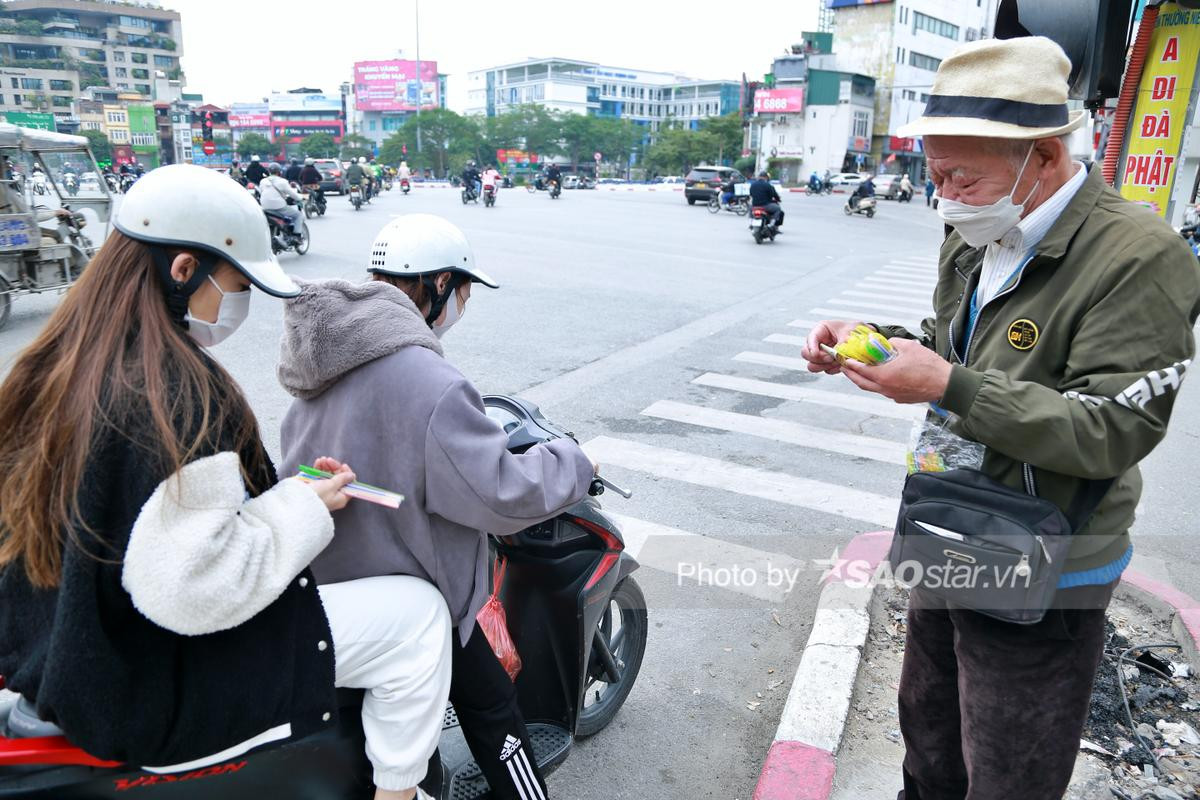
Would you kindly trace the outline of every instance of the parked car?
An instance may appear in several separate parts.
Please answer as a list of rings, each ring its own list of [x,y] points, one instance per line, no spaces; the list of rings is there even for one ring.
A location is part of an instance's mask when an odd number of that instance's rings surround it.
[[[741,173],[729,167],[701,165],[694,168],[689,172],[684,181],[684,195],[688,205],[694,205],[698,200],[706,203],[719,191],[721,184],[726,182],[732,175],[737,182],[746,181]]]
[[[591,176],[584,175],[579,177],[578,184],[578,189],[596,189],[596,182]]]
[[[666,184],[681,184],[685,183],[683,176],[663,176],[659,182]]]
[[[900,176],[892,174],[880,174],[873,177],[873,181],[875,186],[876,196],[884,199],[895,200],[899,194]]]
[[[565,174],[562,179],[562,189],[577,189],[579,186],[579,176],[572,174]]]
[[[314,166],[320,171],[322,178],[320,186],[322,191],[327,194],[336,194],[340,195],[345,192],[344,179],[344,169],[338,160],[330,158],[314,159]]]

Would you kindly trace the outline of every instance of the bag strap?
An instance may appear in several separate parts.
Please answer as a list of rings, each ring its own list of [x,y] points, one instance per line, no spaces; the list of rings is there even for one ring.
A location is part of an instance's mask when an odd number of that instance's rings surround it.
[[[497,557],[494,563],[493,570],[493,594],[498,596],[505,574],[507,565],[507,560],[502,557]]]

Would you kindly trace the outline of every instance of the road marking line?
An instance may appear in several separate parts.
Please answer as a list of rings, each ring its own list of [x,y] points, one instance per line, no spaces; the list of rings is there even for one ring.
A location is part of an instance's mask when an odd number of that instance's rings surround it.
[[[788,401],[807,403],[859,412],[875,416],[910,421],[924,419],[926,406],[902,405],[859,392],[852,393],[809,388],[805,386],[782,384],[737,376],[708,372],[692,380],[691,384],[775,398]]]
[[[757,577],[753,584],[727,582],[717,585],[721,588],[775,603],[784,599],[800,574],[811,571],[814,582],[820,574],[804,561],[782,554],[769,552],[612,512],[605,511],[619,525],[625,544],[625,551],[638,560],[641,566],[661,571],[675,576],[677,585],[682,585],[684,580],[700,581],[697,575],[683,575],[682,565],[695,565],[710,570],[723,569],[749,570]],[[785,580],[791,579],[794,583],[771,585],[766,580],[769,571]]]
[[[780,334],[770,334],[762,340],[765,342],[782,344],[800,347],[806,346],[807,342],[807,337]]]
[[[645,416],[729,432],[738,433],[843,455],[901,465],[906,463],[907,447],[900,442],[831,430],[794,422],[714,409],[672,401],[664,400],[655,402],[640,413]]]
[[[889,265],[906,267],[935,268],[939,265],[937,261],[927,261],[915,259],[899,259],[889,262]]]
[[[776,367],[808,373],[807,364],[808,362],[801,358],[765,353],[746,351],[733,356],[733,361]],[[827,376],[822,373],[809,373],[820,380],[832,376]]]
[[[925,303],[914,305],[919,301],[891,302],[884,303],[878,302],[869,302],[853,298],[849,299],[831,298],[826,301],[829,305],[844,306],[856,309],[865,309],[905,314],[919,314],[932,315],[932,309],[930,305]]]
[[[878,299],[881,293],[893,293],[903,296],[903,299],[918,298],[928,301],[932,298],[932,292],[919,287],[906,287],[878,285],[870,281],[864,281],[855,284],[855,290],[844,290],[842,294]]]
[[[937,277],[936,273],[929,271],[916,268],[910,268],[890,267],[884,269],[876,270],[872,275],[895,275],[915,278],[920,279],[928,279]]]
[[[731,463],[708,457],[604,436],[600,436],[586,443],[583,450],[599,463],[651,474],[663,478],[720,490],[861,521],[874,525],[894,526],[898,507],[898,497],[889,497],[843,486]]]
[[[870,310],[859,308],[843,308],[839,309],[825,308],[816,308],[811,310],[811,313],[822,315],[829,319],[838,319],[845,320],[855,316],[861,321],[873,321],[880,316],[880,310]],[[892,324],[919,325],[921,319],[913,317],[893,317],[888,320]],[[882,313],[895,312],[894,308],[889,307],[884,309]]]
[[[887,284],[898,287],[918,288],[932,292],[936,286],[936,280],[916,279],[911,279],[903,277],[890,277],[885,274],[881,275],[871,275],[865,276],[858,282],[854,285],[859,285],[870,282]]]
[[[790,327],[803,328],[810,329],[815,327],[820,323],[818,322],[809,320],[797,319],[786,324]]]

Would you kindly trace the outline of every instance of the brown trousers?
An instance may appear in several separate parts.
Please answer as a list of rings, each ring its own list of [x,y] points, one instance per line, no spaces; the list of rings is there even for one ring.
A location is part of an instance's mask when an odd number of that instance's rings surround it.
[[[1028,626],[1005,623],[962,608],[950,607],[927,592],[914,589],[909,603],[907,640],[899,690],[899,720],[905,743],[904,788],[897,800],[1060,800],[1069,784],[1088,711],[1092,686],[1104,645],[1105,611],[1116,583],[1103,586],[1080,587],[1058,592],[1054,606],[1040,623]]]

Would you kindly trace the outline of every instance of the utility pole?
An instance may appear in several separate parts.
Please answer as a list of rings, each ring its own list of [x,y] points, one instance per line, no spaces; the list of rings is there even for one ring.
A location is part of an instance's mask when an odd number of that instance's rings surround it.
[[[420,154],[421,150],[421,136],[420,119],[421,103],[423,86],[420,55],[419,34],[419,0],[414,0],[415,8],[416,61],[416,77],[418,85],[416,108],[416,145],[417,153]]]

